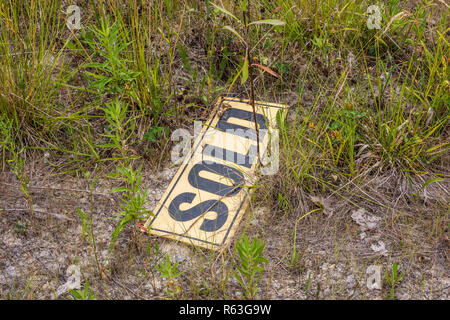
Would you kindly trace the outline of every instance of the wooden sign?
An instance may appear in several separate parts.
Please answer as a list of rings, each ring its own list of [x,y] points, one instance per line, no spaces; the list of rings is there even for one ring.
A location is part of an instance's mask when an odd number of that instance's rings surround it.
[[[255,170],[258,163],[257,154],[257,141],[252,106],[245,100],[225,97],[219,99],[211,117],[203,126],[201,131],[196,138],[189,153],[183,162],[154,211],[154,216],[150,217],[144,226],[153,234],[211,249],[218,249],[228,243],[236,231],[240,221],[249,203],[249,187],[255,183]],[[271,135],[275,131],[277,112],[282,118],[287,107],[283,105],[256,101],[256,118],[259,128],[260,153],[267,158]]]

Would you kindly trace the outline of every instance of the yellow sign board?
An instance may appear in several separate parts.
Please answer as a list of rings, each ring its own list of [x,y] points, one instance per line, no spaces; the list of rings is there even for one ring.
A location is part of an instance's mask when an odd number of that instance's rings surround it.
[[[248,100],[226,97],[219,99],[211,117],[202,127],[189,152],[154,211],[154,215],[143,226],[153,234],[211,249],[219,249],[229,242],[236,230],[249,202],[249,187],[256,181],[255,170],[258,163],[257,154],[257,142],[253,110]],[[282,118],[286,109],[285,105],[255,101],[256,109],[256,119],[259,129],[260,152],[262,159],[269,159],[269,153],[278,152],[278,140],[273,144],[276,121],[277,116]],[[268,146],[274,144],[274,149]]]

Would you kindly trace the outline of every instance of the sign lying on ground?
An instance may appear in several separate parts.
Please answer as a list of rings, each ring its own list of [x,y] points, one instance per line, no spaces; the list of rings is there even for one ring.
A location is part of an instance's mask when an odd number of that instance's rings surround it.
[[[211,249],[219,249],[229,242],[236,231],[243,214],[248,206],[250,190],[256,179],[256,166],[261,174],[275,174],[278,168],[278,131],[276,127],[277,121],[283,118],[287,106],[276,104],[256,101],[256,118],[259,128],[260,153],[263,165],[259,167],[257,153],[257,138],[252,107],[247,100],[224,97],[219,99],[211,117],[203,126],[179,169],[166,190],[150,218],[144,226],[153,234]]]

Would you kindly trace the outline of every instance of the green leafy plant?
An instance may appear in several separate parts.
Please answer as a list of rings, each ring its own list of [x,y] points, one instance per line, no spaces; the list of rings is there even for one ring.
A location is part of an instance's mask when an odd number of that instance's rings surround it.
[[[74,290],[76,289],[70,289],[70,292],[73,296],[75,301],[76,300],[96,300],[97,294],[93,294],[92,290],[90,289],[88,280],[86,278],[86,281],[84,285],[84,289]]]
[[[238,263],[234,275],[236,279],[245,290],[245,296],[251,299],[257,294],[257,285],[261,277],[264,270],[264,263],[269,262],[262,255],[265,245],[265,244],[255,236],[251,243],[250,243],[245,233],[242,238],[236,243],[236,250],[238,254]]]
[[[89,199],[90,197],[90,213],[89,217],[81,208],[76,208],[76,212],[77,212],[82,223],[82,237],[84,240],[87,234],[88,236],[88,240],[92,247],[97,268],[100,275],[103,276],[103,271],[98,258],[95,238],[94,233],[93,220],[94,210],[94,206],[93,191],[98,178],[94,178],[89,184],[90,194]]]
[[[25,162],[24,158],[19,156],[24,152],[25,148],[18,149],[15,140],[13,136],[13,121],[8,119],[2,114],[0,114],[0,144],[3,152],[3,156],[2,160],[3,168],[5,167],[5,158],[11,171],[17,178],[20,182],[20,187],[27,199],[28,203],[29,210],[33,213],[34,211],[33,206],[32,199],[28,191],[28,179],[24,171],[24,166]]]
[[[285,261],[286,265],[291,269],[295,269],[296,268],[300,265],[301,261],[302,254],[300,249],[297,248],[297,225],[298,221],[296,221],[293,234],[293,244],[288,257]]]
[[[82,210],[78,208],[76,208],[76,210],[82,223],[82,237],[84,240],[89,230],[88,221],[88,217],[86,213]]]
[[[28,228],[30,224],[29,221],[25,220],[25,222],[21,221],[19,221],[15,224],[14,229],[14,233],[20,234],[24,234],[24,236],[27,232],[27,228]]]
[[[140,73],[131,70],[127,64],[129,61],[122,57],[122,52],[131,44],[122,42],[123,36],[119,31],[119,24],[115,23],[111,24],[108,17],[101,19],[101,24],[100,29],[94,26],[89,28],[88,32],[83,32],[85,43],[97,54],[105,61],[101,62],[91,62],[86,64],[84,68],[93,68],[95,72],[86,71],[86,73],[92,80],[91,87],[97,90],[98,94],[109,93],[113,94],[118,93],[123,93],[125,89],[129,89],[135,84],[135,80]],[[129,93],[133,95],[130,90]]]
[[[306,296],[306,300],[309,300],[309,289],[311,285],[311,274],[308,274],[308,277],[307,282],[304,287],[303,289],[305,292]]]
[[[278,205],[283,211],[287,211],[289,209],[288,207],[288,203],[286,199],[283,195],[283,194],[279,192],[277,196],[278,204]]]
[[[153,142],[157,142],[158,138],[164,133],[165,129],[164,127],[157,126],[153,126],[149,128],[148,132],[144,135],[144,139]]]
[[[12,135],[13,121],[7,118],[4,114],[0,114],[0,143],[2,150],[2,165],[3,171],[5,168],[7,152],[15,149],[14,139]]]
[[[308,277],[307,282],[304,287],[303,289],[305,293],[306,297],[306,300],[309,300],[312,296],[316,301],[317,299],[318,301],[321,288],[320,286],[320,282],[317,282],[317,284],[315,292],[312,291],[311,285],[312,283],[311,274],[308,274]]]
[[[141,172],[142,170],[142,166],[135,171],[131,165],[126,166],[122,164],[116,167],[116,172],[109,176],[116,178],[125,182],[126,186],[117,187],[110,191],[113,193],[122,193],[122,197],[120,206],[123,210],[113,218],[121,217],[111,236],[111,240],[109,248],[112,253],[116,242],[121,232],[127,224],[141,220],[145,220],[150,214],[153,215],[153,213],[145,208],[147,201],[147,190],[142,190],[140,186],[142,176]]]
[[[386,270],[385,275],[385,281],[390,287],[389,298],[391,299],[395,299],[395,287],[401,282],[403,278],[404,272],[399,273],[398,268],[398,263],[394,262],[391,269],[391,273],[390,276]]]
[[[166,291],[169,297],[173,299],[178,297],[180,295],[181,289],[178,284],[176,278],[182,274],[178,270],[179,262],[173,264],[170,259],[169,255],[166,255],[166,263],[160,262],[156,268],[160,273],[160,278],[168,278],[168,285]]]
[[[10,151],[11,158],[7,160],[8,163],[11,170],[21,183],[21,188],[27,199],[31,199],[28,192],[28,180],[26,174],[25,176],[24,168],[25,160],[19,155],[24,151],[24,147],[19,151],[15,150],[15,145],[12,145],[12,148],[8,151]]]
[[[361,139],[358,134],[357,130],[358,128],[358,124],[362,123],[367,118],[366,113],[357,110],[337,109],[334,116],[335,120],[327,128],[332,131],[329,135],[327,132],[327,140],[330,150],[330,154],[336,166],[344,157],[345,163],[347,163],[352,174],[355,173],[354,152],[355,144]],[[351,107],[348,104],[347,107]]]
[[[160,254],[159,242],[155,241],[154,245],[147,244],[145,247],[146,256],[145,261],[144,268],[141,269],[140,272],[144,277],[152,286],[155,293],[158,291],[158,287],[156,284],[156,271],[157,266],[155,262],[155,261]]]
[[[245,49],[244,61],[242,66],[232,83],[229,90],[230,90],[239,75],[242,74],[241,79],[241,85],[244,85],[249,78],[250,80],[250,101],[253,111],[257,143],[257,155],[259,163],[261,163],[259,140],[259,131],[256,116],[253,67],[258,67],[264,71],[278,77],[276,73],[267,67],[256,63],[252,63],[251,55],[252,47],[251,49],[250,30],[251,26],[267,25],[276,26],[280,26],[285,25],[283,21],[275,19],[269,19],[259,20],[251,22],[250,13],[250,0],[239,0],[239,7],[242,12],[242,20],[224,8],[213,3],[212,4],[216,9],[230,17],[235,21],[236,21],[242,30],[240,34],[236,29],[229,25],[225,26],[224,29],[232,33],[243,45]]]
[[[97,146],[103,148],[112,148],[118,151],[117,158],[126,162],[133,157],[129,155],[130,148],[129,150],[128,142],[134,132],[136,120],[130,116],[127,120],[128,105],[122,102],[117,98],[111,102],[106,104],[105,108],[101,108],[105,114],[105,118],[109,126],[105,129],[106,133],[102,135],[111,141]]]

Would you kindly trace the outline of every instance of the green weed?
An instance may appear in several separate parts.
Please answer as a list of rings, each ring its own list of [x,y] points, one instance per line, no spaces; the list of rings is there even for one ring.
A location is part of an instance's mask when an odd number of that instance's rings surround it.
[[[395,299],[395,289],[398,284],[403,280],[404,271],[400,272],[399,274],[398,267],[398,263],[394,262],[392,266],[390,274],[386,271],[385,274],[385,281],[390,288],[389,294],[389,298],[391,299]]]
[[[268,262],[266,258],[263,257],[263,252],[265,244],[255,236],[251,243],[249,241],[245,233],[236,244],[236,250],[238,254],[238,263],[234,275],[236,279],[245,291],[245,296],[251,299],[255,297],[258,287],[257,287],[259,280],[260,280],[264,270],[264,264]]]
[[[111,24],[108,17],[100,20],[101,24],[100,28],[93,26],[88,29],[94,35],[90,38],[88,32],[84,32],[84,41],[90,48],[93,52],[101,57],[104,62],[92,62],[88,63],[83,67],[95,69],[95,72],[86,71],[86,74],[92,79],[90,87],[96,89],[98,95],[102,97],[106,93],[123,95],[126,89],[132,96],[132,90],[135,86],[135,81],[140,73],[129,69],[129,61],[124,58],[122,52],[131,44],[122,42],[124,37],[121,35],[118,22]]]
[[[118,179],[125,183],[125,186],[115,188],[110,192],[117,193],[121,193],[122,197],[120,206],[123,210],[113,218],[121,217],[114,230],[111,236],[111,240],[109,248],[112,252],[120,234],[126,225],[133,222],[146,219],[154,213],[145,208],[147,201],[147,190],[142,190],[140,185],[142,178],[141,172],[142,170],[142,165],[139,169],[134,170],[131,165],[125,166],[122,164],[116,168],[116,172],[110,175],[110,177]]]
[[[181,288],[178,284],[177,279],[181,274],[178,270],[178,266],[179,262],[173,264],[170,260],[169,255],[166,255],[166,263],[160,262],[156,268],[160,273],[160,277],[168,279],[168,284],[166,289],[166,293],[169,299],[175,299],[179,296],[181,292]]]
[[[97,293],[94,294],[89,286],[89,283],[87,278],[86,281],[84,285],[84,289],[74,290],[76,289],[70,289],[70,293],[73,295],[74,300],[96,300],[97,294]]]

